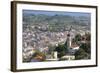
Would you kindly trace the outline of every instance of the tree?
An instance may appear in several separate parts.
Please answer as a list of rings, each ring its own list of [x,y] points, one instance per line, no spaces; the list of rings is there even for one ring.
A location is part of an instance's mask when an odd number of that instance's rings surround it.
[[[87,41],[91,41],[91,34],[89,33],[85,33],[86,39]]]
[[[58,58],[60,58],[65,55],[68,50],[67,45],[63,44],[59,44],[55,49],[56,52],[57,50],[58,54]]]
[[[91,56],[87,53],[81,48],[75,53],[75,58],[76,60],[85,59],[89,59],[90,57]]]
[[[90,54],[91,52],[91,47],[89,42],[87,43],[82,43],[80,47],[81,48],[86,52]]]
[[[35,61],[40,62],[41,61],[45,61],[46,57],[47,56],[43,53],[37,50],[36,52],[35,50],[35,52],[30,59],[30,61]]]
[[[82,35],[78,34],[75,36],[75,41],[78,42],[76,41],[81,41],[81,36]]]

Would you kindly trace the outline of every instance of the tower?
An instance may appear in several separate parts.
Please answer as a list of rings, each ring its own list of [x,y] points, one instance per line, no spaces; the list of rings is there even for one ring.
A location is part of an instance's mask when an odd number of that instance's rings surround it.
[[[67,43],[68,50],[71,46],[71,36],[68,32],[67,37],[67,41],[66,39]]]
[[[71,33],[72,25],[68,31],[66,42],[68,42],[66,44],[68,48],[68,50],[71,46]]]

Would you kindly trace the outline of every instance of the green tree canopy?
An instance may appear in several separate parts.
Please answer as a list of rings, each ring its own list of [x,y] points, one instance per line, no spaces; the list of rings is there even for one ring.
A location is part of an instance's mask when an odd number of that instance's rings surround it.
[[[55,51],[59,52],[58,53],[58,56],[59,58],[65,55],[68,50],[67,45],[63,44],[59,44],[55,49]]]
[[[75,37],[75,41],[81,41],[81,35],[79,34],[78,33]]]
[[[85,59],[89,59],[90,57],[91,56],[87,53],[81,48],[75,53],[75,58],[76,60]]]
[[[82,43],[80,47],[81,48],[86,52],[89,53],[91,53],[91,48],[90,43]]]

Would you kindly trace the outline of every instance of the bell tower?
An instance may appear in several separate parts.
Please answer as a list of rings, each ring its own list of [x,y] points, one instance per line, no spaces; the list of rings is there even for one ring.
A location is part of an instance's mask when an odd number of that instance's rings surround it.
[[[67,34],[67,38],[66,42],[67,40],[67,44],[68,50],[71,46],[71,38],[70,34]]]
[[[67,36],[66,42],[67,42],[66,46],[67,44],[68,50],[71,46],[71,33],[72,25],[68,31]]]

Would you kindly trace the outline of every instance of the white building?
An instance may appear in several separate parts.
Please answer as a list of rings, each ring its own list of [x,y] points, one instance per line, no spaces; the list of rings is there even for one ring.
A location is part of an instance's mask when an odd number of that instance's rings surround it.
[[[63,61],[63,59],[66,60],[74,60],[75,58],[75,56],[73,55],[66,55],[61,58]]]

